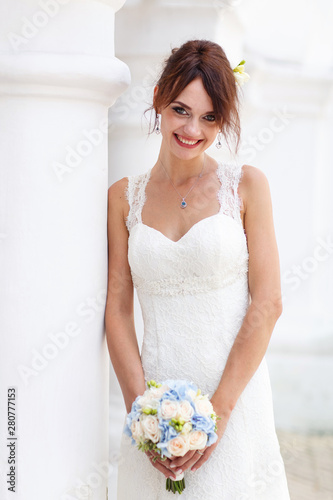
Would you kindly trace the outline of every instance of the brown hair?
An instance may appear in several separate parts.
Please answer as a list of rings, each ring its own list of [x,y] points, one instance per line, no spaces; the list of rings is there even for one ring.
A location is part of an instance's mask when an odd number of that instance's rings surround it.
[[[165,65],[157,82],[158,92],[152,104],[145,112],[153,110],[157,113],[159,109],[164,108],[174,101],[187,85],[197,77],[201,77],[205,89],[212,100],[216,122],[219,126],[229,146],[229,136],[234,135],[236,139],[236,152],[239,146],[241,129],[238,109],[239,103],[237,87],[233,71],[224,51],[220,45],[208,40],[191,40],[186,42],[179,48],[173,48],[170,55],[165,61]],[[154,122],[154,126],[150,133],[155,130],[156,122]]]

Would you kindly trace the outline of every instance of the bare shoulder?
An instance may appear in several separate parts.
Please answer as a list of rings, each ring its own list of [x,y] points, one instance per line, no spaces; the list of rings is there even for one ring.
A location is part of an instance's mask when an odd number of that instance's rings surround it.
[[[126,197],[126,191],[128,184],[128,177],[123,177],[111,185],[108,190],[108,210],[109,214],[113,213],[121,214],[124,221],[128,213],[128,203]]]
[[[123,177],[115,182],[109,187],[108,192],[108,197],[116,199],[116,200],[125,199],[125,191],[127,187],[128,183],[128,177]]]
[[[128,239],[129,235],[124,218],[124,208],[126,200],[126,194],[127,178],[124,177],[111,185],[108,190],[108,203],[107,224],[108,246],[108,281],[107,310],[106,314],[110,319],[113,314],[124,314],[128,317],[133,314],[133,286],[128,258]]]
[[[259,201],[266,202],[270,202],[270,192],[269,183],[267,178],[264,172],[258,168],[254,166],[246,164],[242,166],[242,176],[238,188],[239,196],[242,198],[246,212],[248,206]]]

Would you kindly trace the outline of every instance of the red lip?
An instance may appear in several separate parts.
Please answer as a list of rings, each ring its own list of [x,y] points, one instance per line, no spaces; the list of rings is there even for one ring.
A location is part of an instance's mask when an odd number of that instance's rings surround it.
[[[194,145],[190,145],[183,143],[177,138],[176,134],[174,134],[175,139],[178,145],[182,146],[183,147],[191,149],[196,147],[203,141],[201,140],[200,140],[196,143]]]

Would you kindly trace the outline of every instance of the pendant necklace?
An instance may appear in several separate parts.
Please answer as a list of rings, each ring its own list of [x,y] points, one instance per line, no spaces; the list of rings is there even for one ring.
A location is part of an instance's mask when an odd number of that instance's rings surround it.
[[[195,182],[187,193],[183,198],[177,190],[172,181],[161,160],[160,158],[160,161],[165,171],[169,178],[171,183],[173,186],[175,190],[181,198],[182,200],[180,206],[181,208],[185,208],[187,205],[185,199],[191,191],[195,185],[198,180],[202,177],[202,173],[204,169],[205,159],[205,154],[204,156],[202,169]]]

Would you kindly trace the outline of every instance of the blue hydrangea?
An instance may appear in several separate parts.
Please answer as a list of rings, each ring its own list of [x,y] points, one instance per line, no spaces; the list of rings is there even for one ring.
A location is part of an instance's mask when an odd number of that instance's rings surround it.
[[[138,401],[139,397],[137,397],[135,401],[134,401],[132,405],[131,412],[127,415],[126,420],[126,424],[124,428],[124,433],[130,437],[133,437],[132,436],[131,426],[133,421],[138,421],[141,414],[141,408],[137,401]],[[135,441],[133,438],[132,438],[132,442],[134,445]]]
[[[218,437],[215,431],[213,431],[208,434],[208,436],[206,446],[209,446],[213,444],[217,441]]]
[[[193,389],[196,393],[198,389],[196,385],[192,382],[191,382],[184,380],[169,380],[169,379],[161,383],[167,385],[170,387],[171,391],[167,391],[172,393],[173,394],[177,394],[176,400],[182,400],[186,399],[190,401],[191,399],[187,394],[189,390]]]
[[[212,432],[214,432],[215,427],[215,423],[214,422],[210,417],[206,417],[199,415],[196,414],[192,417],[191,422],[193,426],[193,430],[203,431],[204,432],[208,435]]]
[[[160,399],[161,402],[165,400],[175,401],[179,401],[180,399],[178,392],[173,389],[170,389],[164,393]]]
[[[174,427],[169,424],[169,420],[161,419],[159,423],[159,428],[161,431],[161,437],[160,441],[163,443],[167,442],[176,437],[178,434]]]

